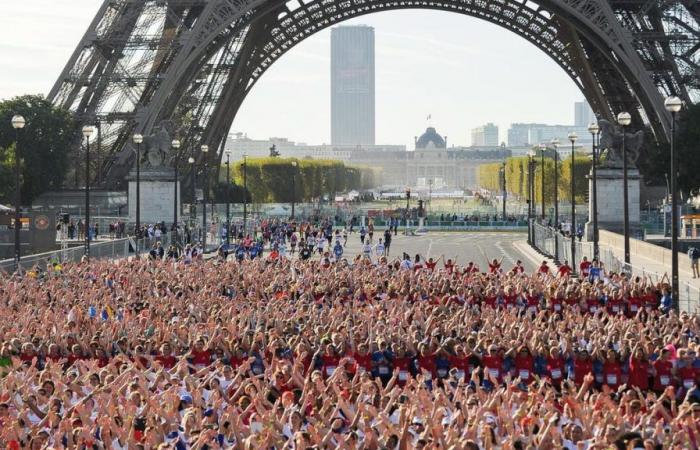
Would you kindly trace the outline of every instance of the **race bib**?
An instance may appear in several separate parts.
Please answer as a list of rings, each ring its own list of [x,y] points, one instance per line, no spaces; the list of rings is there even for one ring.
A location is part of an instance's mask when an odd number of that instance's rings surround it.
[[[458,380],[459,378],[464,379],[465,377],[465,372],[462,370],[457,370],[456,372]]]
[[[400,371],[399,374],[399,380],[404,381],[406,381],[408,378],[408,372],[406,371]]]
[[[594,313],[598,311],[596,310],[599,309],[595,306],[591,306],[590,308],[590,312]]]
[[[617,376],[614,374],[608,374],[607,377],[607,384],[612,385],[618,384],[617,383]]]
[[[612,311],[616,313],[619,312],[620,309],[619,306],[615,305],[612,306]]]
[[[438,369],[438,376],[442,378],[446,377],[447,374],[447,370],[445,369]]]
[[[559,304],[555,304],[554,306],[554,310],[556,311],[560,311],[561,309],[561,305]]]
[[[562,377],[562,373],[560,369],[558,368],[556,368],[551,370],[551,377],[554,379],[559,379]]]
[[[431,372],[427,372],[425,373],[424,374],[424,379],[427,380],[432,380],[432,374]]]
[[[489,373],[490,373],[492,377],[497,378],[498,378],[499,374],[499,369],[489,369]]]
[[[638,306],[634,304],[630,305],[630,310],[633,312],[637,312],[638,310]]]
[[[691,389],[693,388],[695,384],[693,380],[691,379],[685,379],[684,381],[683,379],[683,384],[686,389]]]
[[[529,308],[528,306],[528,311],[533,314],[537,312],[537,308],[534,306],[530,306]]]
[[[519,374],[519,378],[520,376],[521,380],[525,380],[529,379],[529,371],[525,369],[520,369]]]
[[[389,367],[387,366],[380,366],[379,369],[379,374],[381,375],[385,375],[389,374]]]
[[[326,366],[326,373],[328,376],[332,376],[336,368],[336,366]]]
[[[670,377],[667,375],[660,375],[660,382],[662,386],[666,386],[669,385],[670,381]]]

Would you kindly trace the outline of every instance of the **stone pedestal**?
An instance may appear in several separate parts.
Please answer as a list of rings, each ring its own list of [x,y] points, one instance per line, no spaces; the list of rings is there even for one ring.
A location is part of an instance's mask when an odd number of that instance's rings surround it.
[[[616,232],[623,232],[624,226],[623,170],[615,168],[599,168],[596,175],[597,183],[598,228]],[[630,231],[633,235],[640,227],[640,175],[638,169],[628,169],[628,198]],[[593,208],[593,183],[592,174],[589,174],[589,210],[591,214],[587,223],[585,233],[587,240],[593,240],[593,224],[592,220]]]
[[[174,216],[174,205],[173,200],[175,185],[175,175],[173,169],[166,168],[157,171],[149,170],[142,170],[140,174],[140,216],[141,224],[149,224],[163,221],[170,229]],[[136,175],[133,169],[127,178],[128,184],[128,197],[129,217],[131,222],[135,224],[136,216]],[[180,220],[181,210],[181,187],[178,179],[177,193],[178,199],[178,221]]]

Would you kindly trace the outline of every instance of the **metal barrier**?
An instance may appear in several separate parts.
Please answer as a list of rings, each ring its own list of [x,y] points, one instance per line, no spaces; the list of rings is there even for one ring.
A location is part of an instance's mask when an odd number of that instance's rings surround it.
[[[76,263],[81,261],[85,253],[84,245],[62,249],[58,249],[53,251],[30,255],[23,256],[20,261],[21,268],[25,270],[38,266],[44,269],[47,264],[55,262],[66,263],[71,262]],[[90,244],[90,259],[109,259],[113,260],[131,257],[136,255],[134,246],[137,242],[132,239],[124,238]],[[156,243],[160,241],[166,252],[172,241],[169,233],[158,239],[154,238],[143,238],[138,240],[138,247],[140,255],[147,255]],[[11,273],[15,271],[16,264],[13,258],[0,261],[0,271]]]

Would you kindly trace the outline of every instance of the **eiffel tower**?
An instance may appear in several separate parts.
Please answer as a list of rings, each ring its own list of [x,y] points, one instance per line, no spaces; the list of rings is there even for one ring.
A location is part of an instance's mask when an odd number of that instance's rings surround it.
[[[700,100],[700,2],[696,0],[314,0],[105,0],[50,92],[49,98],[54,104],[71,110],[80,124],[97,124],[99,154],[96,182],[109,189],[124,188],[126,175],[133,163],[132,133],[149,134],[162,127],[182,141],[182,149],[201,160],[202,154],[193,150],[203,143],[218,151],[207,153],[210,167],[219,167],[227,134],[242,101],[269,67],[296,44],[324,28],[361,15],[397,9],[437,9],[466,15],[489,21],[528,40],[552,58],[580,88],[598,117],[612,120],[619,111],[631,112],[634,123],[644,124],[658,142],[668,142],[671,118],[662,105],[665,96],[676,95],[689,105]]]

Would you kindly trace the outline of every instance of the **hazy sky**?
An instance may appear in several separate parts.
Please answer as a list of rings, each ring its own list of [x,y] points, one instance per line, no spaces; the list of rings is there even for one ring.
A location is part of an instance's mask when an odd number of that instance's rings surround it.
[[[453,13],[424,10],[406,10],[373,14],[348,21],[343,24],[366,24],[375,27],[376,53],[376,116],[377,143],[413,145],[413,137],[425,130],[427,114],[432,114],[432,123],[442,135],[448,135],[448,144],[470,145],[470,128],[489,122],[499,124],[502,141],[511,122],[573,123],[573,103],[583,96],[562,69],[532,44],[510,32],[484,21]],[[278,136],[309,143],[330,142],[330,29],[326,29],[303,42],[288,52],[264,74],[245,101],[232,127],[232,131],[241,131],[256,139]],[[102,0],[29,0],[24,2],[3,2],[0,18],[0,99],[27,93],[47,94],[92,19]]]

